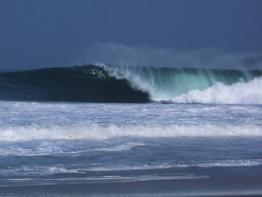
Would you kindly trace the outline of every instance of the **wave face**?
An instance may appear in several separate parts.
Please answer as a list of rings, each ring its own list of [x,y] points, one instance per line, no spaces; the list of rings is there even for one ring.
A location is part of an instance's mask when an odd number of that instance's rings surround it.
[[[133,67],[100,65],[98,66],[90,65],[88,66],[83,66],[52,68],[18,72],[0,73],[0,98],[3,100],[32,100],[55,101],[71,101],[94,102],[126,102],[143,103],[153,101],[168,101],[184,103],[209,103],[262,104],[262,95],[259,91],[262,86],[262,70],[218,69],[188,68],[171,68],[149,67]]]
[[[47,68],[38,70],[4,73],[0,74],[0,87],[1,91],[0,96],[1,100],[29,100],[52,101],[101,102],[148,102],[149,98],[148,93],[131,88],[127,80],[123,79],[117,79],[109,75],[107,71],[100,67],[91,65],[89,66],[61,67],[62,68]]]
[[[240,103],[240,105],[244,99],[246,104],[262,103],[262,95],[259,90],[262,85],[262,79],[258,78],[262,75],[262,70],[248,70],[226,69],[213,69],[191,68],[173,68],[141,67],[111,67],[105,66],[104,68],[109,72],[111,76],[114,76],[118,79],[128,79],[128,80],[133,88],[146,92],[150,95],[150,99],[156,101],[169,101],[183,103],[228,103]],[[209,99],[201,97],[209,90]],[[199,96],[195,96],[191,91],[198,91]],[[217,98],[219,94],[223,94],[226,93],[223,98]],[[239,97],[239,99],[233,99],[233,97]],[[231,99],[227,100],[227,97],[232,97]],[[212,88],[212,92],[208,89]]]

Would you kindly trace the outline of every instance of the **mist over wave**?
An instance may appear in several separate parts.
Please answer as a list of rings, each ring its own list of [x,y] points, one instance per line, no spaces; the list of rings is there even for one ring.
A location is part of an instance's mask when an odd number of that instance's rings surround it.
[[[254,79],[261,76],[259,72],[262,68],[262,54],[253,52],[227,52],[220,49],[210,48],[187,51],[183,50],[156,48],[145,45],[135,46],[129,46],[117,43],[101,43],[92,45],[87,48],[83,57],[80,61],[93,63],[101,66],[117,79],[127,79],[130,84],[134,89],[143,91],[148,93],[151,100],[156,101],[164,101],[184,103],[213,103],[236,104],[262,104],[262,97],[259,90],[261,85],[261,79]]]
[[[245,104],[261,104],[262,97],[260,93],[262,70],[223,69],[184,68],[135,67],[131,67],[106,65],[96,65],[91,65],[70,67],[50,68],[20,72],[0,73],[0,100],[25,100],[48,101],[63,101],[100,102],[144,103],[152,101],[161,101],[191,103],[222,103]]]
[[[160,49],[147,46],[127,46],[119,44],[108,43],[104,44],[97,44],[90,46],[87,50],[83,60],[79,60],[79,66],[46,68],[43,69],[4,73],[0,73],[0,100],[25,100],[48,101],[55,101],[121,103],[145,103],[155,101],[191,103],[254,104],[262,104],[262,94],[258,91],[261,86],[262,66],[262,56],[257,53],[229,53],[222,50],[214,49],[206,49],[190,51],[182,51],[167,49]]]
[[[230,52],[215,48],[208,48],[188,50],[181,50],[170,48],[159,48],[146,45],[129,46],[118,43],[97,43],[87,47],[75,61],[78,65],[95,64],[102,64],[119,66],[124,67],[158,67],[181,68],[195,68],[218,69],[262,69],[262,54],[257,52]]]
[[[144,68],[138,67],[113,67],[103,65],[104,69],[108,71],[110,75],[115,77],[118,79],[127,79],[133,88],[149,93],[150,99],[154,101],[164,101],[188,103],[213,103],[236,104],[262,104],[262,95],[260,91],[262,80],[260,77],[262,74],[262,70],[231,70],[217,69],[177,68],[179,69],[171,68],[160,68],[148,67]]]

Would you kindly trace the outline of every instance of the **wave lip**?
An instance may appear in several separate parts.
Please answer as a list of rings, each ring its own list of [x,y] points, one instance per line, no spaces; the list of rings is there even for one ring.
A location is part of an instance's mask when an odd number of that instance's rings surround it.
[[[260,83],[256,79],[262,76],[262,70],[248,70],[226,69],[214,69],[192,68],[177,68],[139,67],[113,67],[103,66],[110,74],[118,79],[128,79],[128,80],[133,88],[146,92],[150,95],[150,99],[154,101],[164,101],[183,102],[187,103],[186,99],[182,99],[182,96],[194,91],[204,91],[222,84],[225,88],[230,86],[231,87],[240,86],[237,84],[248,84],[253,81],[251,85],[246,86],[252,86],[252,91],[247,93],[254,97],[253,100],[249,100],[245,103],[252,104],[256,104],[260,101],[261,103],[261,94],[255,90],[257,86],[260,87]],[[232,100],[228,103],[241,104],[240,100]],[[218,94],[214,91],[210,93],[210,97],[216,97],[221,91]],[[233,96],[237,97],[239,93],[237,92],[233,92]],[[218,103],[215,99],[213,102]],[[227,103],[222,101],[219,103]],[[246,93],[247,91],[249,88],[246,89]]]

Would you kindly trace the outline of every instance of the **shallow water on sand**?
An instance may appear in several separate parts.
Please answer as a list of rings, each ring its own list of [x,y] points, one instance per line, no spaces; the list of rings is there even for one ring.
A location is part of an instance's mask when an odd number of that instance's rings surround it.
[[[85,193],[101,195],[107,194],[114,195],[134,195],[130,190],[134,187],[139,195],[146,195],[151,192],[156,195],[160,193],[171,196],[180,191],[179,196],[190,187],[194,194],[211,194],[225,190],[223,195],[232,194],[260,194],[262,187],[259,181],[262,175],[262,105],[214,105],[184,104],[104,104],[58,103],[15,102],[0,102],[0,193],[14,195],[21,194],[28,195],[32,192],[41,191],[39,195],[62,191],[68,195],[67,187],[74,191],[73,196],[81,195]],[[231,189],[226,187],[225,182],[232,185]],[[151,187],[159,188],[155,190]]]

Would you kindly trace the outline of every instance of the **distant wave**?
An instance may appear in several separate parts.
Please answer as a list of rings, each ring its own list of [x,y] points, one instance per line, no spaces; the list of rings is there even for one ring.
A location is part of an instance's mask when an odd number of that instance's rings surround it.
[[[0,100],[14,100],[59,101],[86,102],[103,102],[144,103],[152,101],[164,101],[188,103],[215,103],[262,104],[262,95],[261,91],[262,85],[262,70],[223,69],[185,68],[136,67],[117,66],[101,65],[90,65],[86,66],[62,67],[16,72],[0,73]]]

